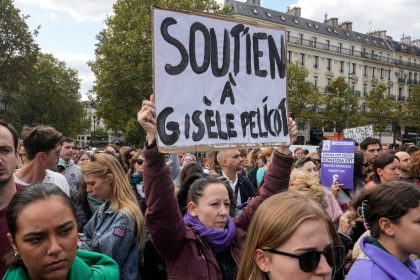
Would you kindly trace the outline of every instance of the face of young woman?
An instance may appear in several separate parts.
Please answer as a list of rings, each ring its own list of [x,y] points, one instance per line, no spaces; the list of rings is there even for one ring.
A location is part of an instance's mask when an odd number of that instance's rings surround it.
[[[11,242],[14,249],[18,251],[29,273],[31,279],[66,279],[76,255],[78,236],[76,222],[72,210],[63,202],[62,198],[55,196],[50,197],[50,198],[34,202],[26,206],[19,214],[16,221],[17,229],[15,240]]]
[[[392,224],[394,232],[394,239],[397,245],[396,248],[400,249],[400,254],[407,256],[411,254],[420,255],[420,203],[417,208],[413,208],[408,211],[408,213],[400,218],[400,222],[397,224]]]
[[[399,161],[400,160],[394,159],[395,160],[391,163],[385,166],[383,169],[379,168],[377,170],[379,176],[382,183],[389,182],[391,182],[399,180],[400,176]]]
[[[143,173],[143,169],[144,161],[143,157],[139,156],[135,162],[135,168],[137,172],[142,173]]]
[[[322,251],[332,244],[332,241],[325,222],[319,219],[308,219],[301,224],[293,234],[291,238],[281,246],[275,249],[285,252],[297,255],[301,255],[309,251]],[[270,259],[268,265],[269,279],[274,280],[308,280],[331,279],[332,273],[332,269],[327,262],[324,255],[321,254],[320,262],[314,271],[310,272],[303,272],[300,268],[298,259],[286,256],[269,253],[267,253]]]
[[[211,229],[222,230],[225,228],[227,221],[229,213],[230,202],[228,192],[225,186],[221,183],[211,183],[205,187],[203,194],[199,200],[197,205],[194,204],[190,209],[190,214],[197,217],[203,225]]]
[[[87,154],[83,154],[80,158],[78,162],[77,163],[78,166],[82,166],[86,163],[90,161],[90,159],[88,155]]]
[[[91,194],[97,199],[101,200],[105,200],[109,198],[111,193],[112,183],[112,179],[108,176],[111,174],[108,174],[106,178],[96,176],[92,174],[84,174],[84,179],[87,187],[86,191]]]
[[[305,171],[310,175],[311,179],[318,180],[319,180],[319,173],[318,169],[316,165],[313,161],[307,161],[302,165],[301,169]]]

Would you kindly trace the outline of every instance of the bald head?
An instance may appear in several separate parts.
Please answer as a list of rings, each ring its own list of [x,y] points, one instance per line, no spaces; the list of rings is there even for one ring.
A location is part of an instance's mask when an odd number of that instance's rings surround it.
[[[233,150],[223,150],[218,152],[217,156],[217,160],[220,166],[225,173],[228,172],[237,172],[241,170],[242,169],[243,159],[241,156],[240,152],[236,149],[231,149]]]
[[[411,161],[411,156],[406,152],[400,151],[402,152],[398,152],[395,154],[400,160],[400,165],[401,177],[407,177],[411,176],[409,174],[411,169],[410,165]]]

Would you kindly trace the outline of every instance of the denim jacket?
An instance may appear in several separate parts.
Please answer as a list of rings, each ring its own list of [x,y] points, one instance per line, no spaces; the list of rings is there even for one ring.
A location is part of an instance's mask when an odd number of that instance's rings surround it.
[[[98,252],[106,255],[115,260],[118,264],[120,269],[121,279],[139,279],[139,271],[138,273],[140,251],[136,236],[136,231],[135,220],[129,213],[122,211],[116,211],[109,208],[109,201],[100,207],[86,225],[84,229],[84,237],[78,249]]]

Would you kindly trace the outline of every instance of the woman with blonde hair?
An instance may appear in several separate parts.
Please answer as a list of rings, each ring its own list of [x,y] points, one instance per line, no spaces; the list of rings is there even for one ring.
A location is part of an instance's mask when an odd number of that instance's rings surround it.
[[[320,185],[318,177],[314,176],[303,169],[298,169],[296,168],[292,170],[289,186],[289,189],[304,192],[316,201],[320,203],[323,207],[334,223],[338,223],[339,219],[343,214],[343,212],[333,195],[333,194],[326,190]],[[304,158],[303,156],[298,162]]]
[[[331,280],[334,270],[339,268],[342,264],[344,256],[344,248],[339,243],[333,224],[319,204],[299,192],[291,191],[275,195],[263,202],[257,210],[250,225],[238,273],[237,280],[296,279],[311,279],[315,277]]]
[[[120,267],[121,279],[139,279],[139,256],[143,241],[144,230],[143,217],[129,181],[117,159],[113,156],[105,153],[101,153],[92,157],[91,161],[87,163],[83,166],[82,171],[87,187],[87,192],[89,192],[96,198],[102,200],[107,200],[95,213],[85,227],[80,249],[94,251],[108,255],[116,261]]]

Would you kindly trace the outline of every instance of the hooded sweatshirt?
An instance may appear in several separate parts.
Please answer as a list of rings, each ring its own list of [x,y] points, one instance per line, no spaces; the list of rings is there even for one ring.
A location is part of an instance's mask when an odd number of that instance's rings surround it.
[[[77,255],[72,265],[70,270],[68,280],[119,280],[120,278],[119,269],[117,263],[108,256],[93,252],[78,250]],[[30,278],[26,268],[22,267],[16,267],[8,270],[3,280],[30,280]]]
[[[369,236],[362,239],[360,243],[360,248],[366,256],[366,258],[356,260],[349,272],[345,280],[374,280],[378,279],[383,280],[420,280],[420,272],[418,268],[410,257],[405,263],[403,263],[395,257],[386,251],[372,244],[376,240]]]

